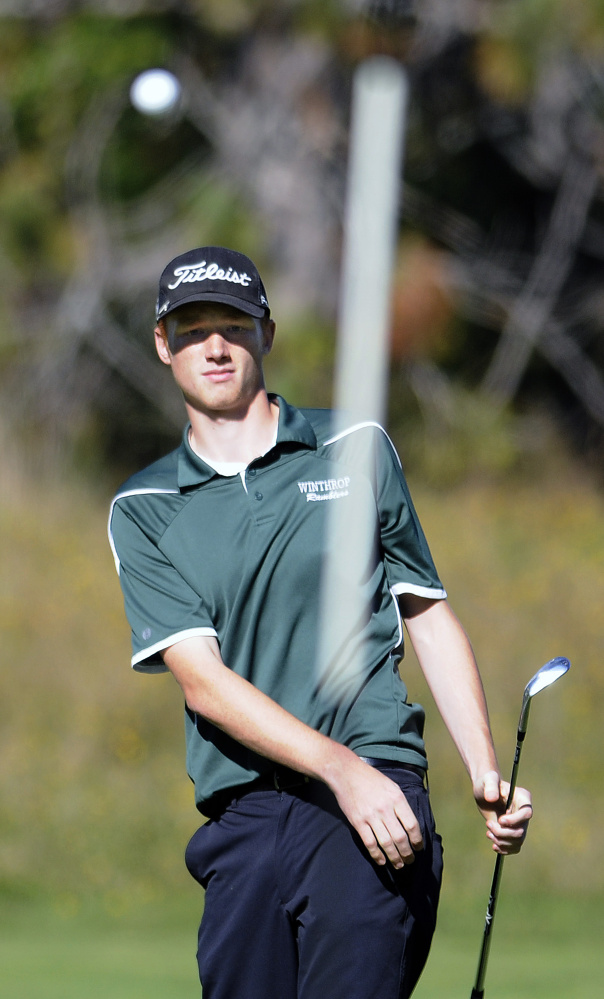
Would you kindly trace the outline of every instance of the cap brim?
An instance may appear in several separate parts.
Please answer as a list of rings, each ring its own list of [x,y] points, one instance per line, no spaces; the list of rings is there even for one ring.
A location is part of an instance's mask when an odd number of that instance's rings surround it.
[[[228,305],[256,318],[263,318],[268,314],[269,310],[261,306],[257,306],[244,300],[224,294],[208,292],[204,294],[196,294],[186,298],[181,299],[171,308],[159,315],[157,319],[163,319],[181,306],[195,302],[214,302]]]

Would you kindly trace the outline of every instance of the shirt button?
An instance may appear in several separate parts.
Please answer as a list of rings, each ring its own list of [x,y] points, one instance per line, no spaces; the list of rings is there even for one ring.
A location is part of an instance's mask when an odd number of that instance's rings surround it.
[[[253,469],[248,469],[247,475],[251,477],[256,475],[256,469],[255,469],[251,468]]]
[[[263,495],[261,492],[257,491],[255,494],[255,498],[257,501],[261,501],[263,499]]]

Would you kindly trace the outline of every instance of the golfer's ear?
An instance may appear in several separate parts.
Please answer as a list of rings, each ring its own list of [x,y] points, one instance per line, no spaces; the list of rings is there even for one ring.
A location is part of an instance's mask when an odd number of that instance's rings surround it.
[[[264,354],[269,354],[272,348],[276,329],[275,320],[269,319],[263,322],[263,336],[264,340],[263,345],[263,350]]]
[[[171,356],[168,344],[167,332],[164,324],[161,319],[154,331],[156,349],[159,357],[162,362],[167,365],[171,365]]]

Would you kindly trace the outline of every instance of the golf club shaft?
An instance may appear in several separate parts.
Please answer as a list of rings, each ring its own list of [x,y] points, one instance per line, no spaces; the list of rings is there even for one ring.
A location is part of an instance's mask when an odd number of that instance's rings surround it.
[[[504,855],[497,854],[485,920],[483,939],[475,983],[471,995],[471,999],[481,999],[484,995],[484,982],[490,946],[490,942],[503,866]],[[525,733],[519,729],[517,735],[516,750],[510,780],[510,787],[506,805],[506,812],[512,803],[517,778],[520,756]]]

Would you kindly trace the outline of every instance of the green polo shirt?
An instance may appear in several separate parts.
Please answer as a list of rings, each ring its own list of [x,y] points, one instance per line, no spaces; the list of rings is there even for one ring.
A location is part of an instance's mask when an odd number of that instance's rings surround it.
[[[396,595],[410,593],[438,599],[445,596],[408,491],[398,456],[386,432],[376,424],[358,424],[333,432],[331,412],[323,410],[297,410],[276,396],[280,408],[277,444],[238,475],[222,476],[197,456],[188,444],[188,427],[178,449],[129,479],[115,496],[110,517],[110,536],[132,633],[134,669],[149,673],[165,671],[160,651],[191,636],[216,636],[225,663],[307,724],[362,754],[427,766],[422,736],[424,716],[421,706],[409,703],[398,669],[404,639]],[[358,489],[369,495],[377,542],[373,564],[364,568],[362,579],[343,581],[343,586],[361,586],[369,612],[366,620],[344,628],[332,647],[333,663],[318,663],[317,627],[328,507],[345,502]],[[253,779],[272,767],[270,763],[186,709],[187,764],[200,810],[215,793]],[[341,670],[360,633],[364,642],[364,668],[333,701],[321,680],[326,669]],[[370,442],[372,457],[371,475],[360,461]]]

